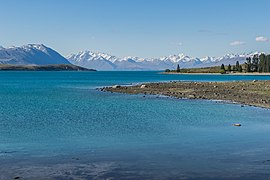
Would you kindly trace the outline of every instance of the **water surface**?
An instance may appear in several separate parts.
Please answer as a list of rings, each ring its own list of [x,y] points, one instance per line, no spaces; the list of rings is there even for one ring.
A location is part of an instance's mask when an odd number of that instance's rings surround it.
[[[188,81],[222,81],[245,80],[270,80],[270,76],[242,76],[220,75],[165,75],[154,72],[0,72],[0,179],[11,179],[16,176],[26,179],[46,178],[51,179],[70,179],[74,178],[91,179],[212,179],[220,178],[241,179],[266,179],[270,177],[270,111],[266,109],[247,106],[243,107],[237,104],[229,104],[213,101],[191,100],[180,100],[172,98],[154,96],[128,95],[96,91],[96,87],[108,86],[116,84],[128,84],[144,82],[177,80]],[[233,123],[241,123],[243,127],[233,127]]]

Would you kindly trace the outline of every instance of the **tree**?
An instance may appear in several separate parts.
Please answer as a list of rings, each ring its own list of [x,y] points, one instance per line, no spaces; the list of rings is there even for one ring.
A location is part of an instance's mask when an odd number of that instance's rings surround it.
[[[232,71],[236,71],[236,66],[234,64],[232,67]]]
[[[259,72],[266,72],[266,58],[265,54],[262,53],[259,57],[259,69],[258,67]]]
[[[180,71],[180,67],[178,63],[176,71],[177,72],[179,73]]]
[[[251,58],[249,56],[247,59],[246,57],[247,64],[251,64]]]
[[[240,67],[239,61],[236,61],[236,71],[239,71]]]
[[[251,70],[253,72],[258,72],[259,57],[259,56],[260,55],[256,54],[252,57]]]
[[[247,64],[246,68],[247,66],[246,71],[247,72],[251,72],[251,65],[249,64]]]
[[[265,62],[266,66],[265,72],[270,72],[270,55],[267,55],[266,58],[266,64]]]
[[[221,66],[221,70],[225,70],[225,67],[223,63]]]
[[[228,67],[228,71],[231,71],[231,65],[229,63]]]
[[[226,72],[224,64],[222,64],[220,68],[220,72],[221,74],[225,74]]]
[[[247,57],[249,58],[246,58],[246,62],[247,60],[246,65],[246,72],[251,72],[251,57]]]
[[[170,72],[170,69],[165,69],[165,72]]]
[[[241,72],[242,72],[242,66],[240,64],[238,71]]]

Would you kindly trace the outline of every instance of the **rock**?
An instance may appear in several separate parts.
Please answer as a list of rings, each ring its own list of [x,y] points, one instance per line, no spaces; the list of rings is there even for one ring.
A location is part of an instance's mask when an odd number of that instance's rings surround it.
[[[144,85],[141,85],[140,89],[141,88],[146,88],[148,86]]]
[[[253,80],[253,82],[257,82],[259,80]]]
[[[120,88],[122,86],[118,85],[116,85],[112,86],[113,89]]]
[[[195,99],[196,97],[196,96],[192,94],[193,95],[189,95],[187,96],[191,99]]]
[[[21,177],[17,176],[12,179],[21,179],[19,178]]]
[[[261,102],[265,104],[267,103],[267,101],[263,99],[261,99]]]
[[[237,126],[240,127],[242,125],[238,123],[234,124],[233,125],[233,126]]]

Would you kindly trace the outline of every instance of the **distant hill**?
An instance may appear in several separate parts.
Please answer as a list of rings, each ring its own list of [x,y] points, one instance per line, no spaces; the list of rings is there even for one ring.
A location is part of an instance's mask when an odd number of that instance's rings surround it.
[[[93,69],[89,69],[74,65],[70,64],[66,64],[48,65],[2,65],[4,64],[0,65],[0,71],[97,71]]]
[[[42,44],[41,45],[37,44],[30,44],[19,47],[12,47],[6,48],[0,47],[0,64],[4,64],[23,65],[40,65],[59,64],[71,64],[67,59],[62,56],[57,52],[50,48],[49,48]]]

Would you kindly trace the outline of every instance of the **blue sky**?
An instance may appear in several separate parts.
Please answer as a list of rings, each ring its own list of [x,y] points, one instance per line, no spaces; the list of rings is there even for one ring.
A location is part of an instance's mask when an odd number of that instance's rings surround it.
[[[270,0],[264,0],[154,0],[36,0],[0,0],[0,15],[2,20],[0,30],[0,45],[5,46],[20,46],[24,44],[33,43],[44,44],[56,50],[65,56],[71,53],[76,53],[81,50],[86,50],[99,51],[122,57],[124,56],[157,57],[172,54],[184,53],[188,55],[200,57],[205,56],[220,56],[229,53],[238,53],[256,51],[270,52],[270,31],[269,14]]]

